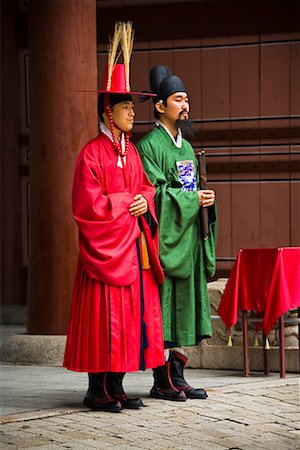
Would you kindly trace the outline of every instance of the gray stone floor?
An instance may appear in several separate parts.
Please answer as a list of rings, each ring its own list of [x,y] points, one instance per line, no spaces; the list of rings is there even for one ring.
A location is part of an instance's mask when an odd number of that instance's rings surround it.
[[[282,380],[276,372],[267,377],[260,373],[252,373],[250,377],[244,378],[241,372],[225,370],[186,369],[186,378],[193,385],[206,388],[209,396],[205,401],[189,400],[181,403],[156,400],[149,397],[149,391],[152,385],[152,370],[126,374],[124,382],[127,393],[142,396],[146,408],[136,411],[124,410],[118,414],[90,411],[81,404],[87,385],[87,374],[70,372],[60,367],[0,364],[1,389],[0,394],[0,449],[34,449],[55,450],[67,448],[76,449],[153,449],[245,450],[256,449],[287,450],[300,449],[300,382],[298,374],[289,374]],[[17,330],[6,330],[6,335]]]

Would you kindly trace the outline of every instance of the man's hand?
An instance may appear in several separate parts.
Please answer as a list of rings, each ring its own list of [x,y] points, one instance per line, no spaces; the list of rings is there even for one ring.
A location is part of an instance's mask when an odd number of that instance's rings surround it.
[[[215,200],[215,192],[212,190],[199,190],[198,192],[197,190],[199,205],[205,207],[211,206],[214,204]]]
[[[136,217],[138,217],[146,213],[148,209],[148,206],[147,201],[141,194],[137,194],[134,198],[135,202],[130,205],[129,210],[130,214]]]

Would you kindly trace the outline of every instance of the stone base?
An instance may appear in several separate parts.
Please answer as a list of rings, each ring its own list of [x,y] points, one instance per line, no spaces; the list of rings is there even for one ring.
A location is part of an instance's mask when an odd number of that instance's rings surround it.
[[[213,322],[213,337],[196,346],[183,348],[185,354],[188,358],[188,367],[193,368],[243,370],[243,360],[242,333],[239,322],[231,331],[233,339],[233,347],[227,347],[228,331],[225,325],[217,316],[218,307],[228,279],[219,279],[213,282],[208,283],[208,289],[212,316],[216,318]],[[66,336],[16,334],[7,338],[1,347],[1,361],[10,363],[60,366],[62,365]],[[285,342],[286,372],[299,372],[298,327],[285,327]],[[279,372],[279,355],[277,330],[275,327],[268,337],[271,346],[269,351],[269,369],[273,372]],[[263,348],[249,346],[250,370],[255,371],[263,371]],[[255,333],[255,326],[249,324],[249,344],[253,345],[255,338],[262,344],[262,333]]]
[[[192,347],[184,347],[184,352],[188,359],[187,367],[193,368],[214,369],[226,369],[243,371],[243,348],[240,346],[236,346],[230,347],[218,345],[209,345],[204,342],[198,346]],[[299,349],[296,347],[290,347],[285,349],[286,365],[286,372],[299,373],[300,369],[299,364]],[[264,371],[263,358],[263,347],[249,347],[249,359],[250,371]],[[272,347],[268,350],[269,364],[269,368],[270,372],[280,372],[279,361],[279,347]]]
[[[0,324],[14,324],[12,325],[21,324],[23,325],[27,323],[26,322],[27,307],[24,305],[1,305],[0,316]]]
[[[10,363],[40,365],[61,366],[62,364],[66,339],[66,336],[45,336],[21,334],[11,336],[7,340],[1,347],[1,361]],[[198,346],[188,347],[183,347],[184,352],[188,359],[187,367],[193,368],[212,369],[225,369],[243,371],[243,351],[242,347],[238,346],[229,347],[220,345],[210,345],[204,342]],[[263,348],[249,347],[250,371],[263,371]],[[299,372],[299,359],[298,348],[285,348],[286,364],[286,371],[295,373]],[[275,347],[268,350],[269,358],[269,366],[270,372],[279,372],[279,348]]]
[[[19,334],[10,336],[1,346],[1,362],[24,364],[46,365],[55,366],[61,366],[62,364],[66,340],[66,336],[35,335]]]

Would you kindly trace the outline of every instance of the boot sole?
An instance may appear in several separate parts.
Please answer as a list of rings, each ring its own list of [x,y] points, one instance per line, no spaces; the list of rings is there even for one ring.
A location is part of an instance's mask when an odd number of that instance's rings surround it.
[[[186,393],[185,393],[187,398],[192,399],[204,400],[208,398],[207,396],[190,396]]]
[[[128,397],[124,399],[112,395],[112,397],[115,401],[119,401],[123,409],[139,409],[145,406],[142,401],[141,399],[135,398],[137,399]]]
[[[134,406],[128,406],[122,405],[122,408],[125,409],[131,409],[131,410],[135,409],[135,410],[143,408],[145,405],[143,404],[144,405]]]
[[[186,398],[171,398],[167,396],[165,396],[161,394],[154,394],[150,393],[150,397],[153,398],[164,400],[175,401],[184,402],[188,399]]]
[[[85,398],[83,401],[83,404],[93,410],[97,411],[114,412],[121,412],[123,408],[122,408],[117,405],[110,405],[106,404],[101,405],[97,405],[93,402]]]

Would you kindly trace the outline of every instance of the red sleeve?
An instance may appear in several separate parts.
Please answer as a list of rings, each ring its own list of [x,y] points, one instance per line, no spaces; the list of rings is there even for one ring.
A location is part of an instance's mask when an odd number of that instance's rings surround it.
[[[158,225],[155,210],[154,195],[155,197],[155,188],[149,179],[145,172],[144,173],[142,189],[141,194],[147,199],[148,205],[148,209],[151,215],[151,219],[154,223],[151,228],[145,217],[146,216],[141,216],[142,227],[145,234],[145,238],[147,243],[147,248],[149,253],[150,263],[156,279],[159,284],[162,284],[164,280],[164,275],[163,270],[161,266],[159,258],[158,243]]]
[[[93,278],[105,283],[117,286],[123,286],[131,284],[136,278],[138,274],[138,264],[136,252],[135,241],[140,234],[137,218],[130,215],[129,206],[133,200],[133,194],[126,192],[116,193],[105,195],[103,187],[104,185],[101,164],[88,153],[83,151],[78,160],[76,167],[73,186],[72,200],[74,217],[79,229],[79,236],[80,258],[86,272]]]

